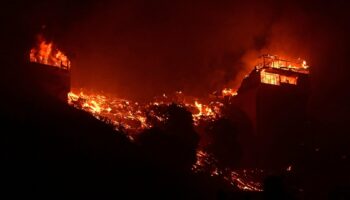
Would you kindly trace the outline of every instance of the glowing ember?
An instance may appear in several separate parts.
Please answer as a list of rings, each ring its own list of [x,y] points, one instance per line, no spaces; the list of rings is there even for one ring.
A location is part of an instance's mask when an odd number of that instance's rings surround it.
[[[70,92],[68,95],[68,103],[73,106],[80,109],[84,110],[90,113],[97,118],[107,120],[111,123],[118,129],[122,127],[126,129],[131,132],[137,132],[143,129],[151,127],[146,123],[146,114],[144,108],[137,103],[131,103],[127,100],[114,97],[108,97],[104,95],[98,94],[90,94],[82,92],[76,93]]]
[[[261,76],[261,82],[264,83],[274,85],[280,85],[280,76],[277,74],[273,73],[265,72],[265,69],[263,69],[260,74]]]
[[[134,102],[112,96],[82,91],[78,92],[70,92],[68,95],[68,103],[77,108],[81,109],[90,113],[98,119],[110,123],[118,130],[122,129],[127,133],[129,138],[133,141],[134,134],[138,134],[144,130],[153,126],[155,121],[162,122],[168,117],[161,112],[159,112],[159,108],[168,106],[173,103],[182,106],[192,113],[194,126],[198,126],[203,122],[210,122],[221,117],[221,110],[224,104],[220,101],[227,97],[233,97],[237,95],[236,90],[225,88],[215,101],[205,103],[199,99],[187,97],[180,91],[175,93],[175,95],[168,95],[164,94],[156,98],[152,101],[148,103],[142,103]],[[221,169],[216,166],[217,161],[207,153],[201,150],[197,150],[197,161],[192,170],[195,172],[207,172],[214,176],[218,176],[222,178],[226,181],[242,190],[257,191],[262,191],[262,187],[260,183],[256,182],[253,174],[257,172],[261,174],[261,170],[252,170],[234,171],[230,169]],[[300,67],[288,64],[288,61],[284,61],[285,63],[281,65],[281,60],[275,60],[279,58],[271,57],[267,57],[271,62],[264,61],[264,65],[260,67],[261,82],[274,85],[288,84],[295,85],[297,84],[298,77],[292,74],[295,72],[308,73],[308,68],[305,61],[301,62]],[[276,73],[276,68],[292,72]],[[287,171],[291,171],[292,167],[288,166]],[[47,48],[51,48],[50,44]]]
[[[224,88],[222,91],[222,96],[225,96],[223,97],[228,96],[235,96],[239,93],[236,92],[238,91],[230,88]]]
[[[192,114],[193,118],[195,122],[195,124],[199,124],[198,123],[202,118],[215,119],[217,115],[208,105],[204,105],[196,101],[195,100],[194,105],[197,109],[199,112],[196,114]],[[190,105],[190,107],[193,107],[193,105]]]
[[[133,135],[152,127],[152,123],[147,119],[151,118],[161,122],[167,118],[155,109],[162,106],[169,106],[172,102],[184,107],[192,113],[194,126],[198,126],[201,121],[213,121],[221,116],[221,109],[224,104],[219,101],[213,101],[206,104],[196,99],[189,99],[185,97],[181,91],[176,92],[175,96],[168,96],[164,94],[153,101],[148,103],[143,103],[133,102],[113,96],[81,91],[79,92],[70,92],[68,95],[68,104],[90,113],[98,119],[113,125],[118,130],[123,129],[128,135],[129,139],[133,141]],[[209,172],[211,176],[220,176],[226,181],[242,190],[255,191],[262,191],[262,187],[260,183],[253,181],[253,177],[249,175],[247,169],[242,172],[234,171],[230,169],[219,169],[216,165],[217,161],[209,154],[201,150],[197,150],[197,160],[191,169],[195,172]],[[274,85],[278,85],[285,83],[296,85],[298,77],[278,74],[265,70],[274,68],[304,73],[309,73],[307,63],[303,60],[295,64],[289,61],[280,59],[275,56],[263,55],[263,64],[256,67],[260,70],[261,82]],[[70,69],[70,62],[66,56],[54,46],[52,42],[48,42],[39,37],[38,45],[30,51],[30,61],[44,64],[66,69]],[[220,98],[227,97],[233,97],[237,95],[237,91],[229,88],[224,88],[221,92]],[[251,174],[257,173],[262,173],[262,170],[250,170]],[[286,170],[291,171],[293,166],[289,165]]]
[[[269,84],[274,85],[288,84],[291,85],[297,85],[298,81],[298,76],[295,74],[299,73],[304,74],[309,74],[309,67],[306,62],[307,61],[299,59],[296,61],[290,61],[282,59],[276,56],[266,55],[262,55],[263,61],[256,68],[261,69],[260,74],[261,79],[261,83]]]
[[[296,71],[294,72],[309,74],[309,66],[308,66],[306,61],[299,58],[300,59],[289,60],[283,59],[277,56],[273,55],[261,55],[262,61],[258,66],[260,68],[264,67],[273,68],[291,71]]]
[[[297,83],[298,77],[296,76],[290,76],[280,75],[280,82],[283,83],[295,85],[297,85]]]
[[[61,51],[56,48],[54,48],[54,46],[52,42],[45,41],[42,37],[39,37],[37,46],[31,49],[30,52],[30,61],[53,66],[65,69],[69,69],[70,67],[70,62],[67,56],[62,53]]]
[[[304,60],[303,59],[302,66],[304,69],[308,69],[310,67],[306,64],[308,63]]]
[[[198,172],[209,171],[212,177],[213,176],[219,176],[223,177],[224,180],[229,182],[229,183],[238,187],[239,189],[249,191],[262,191],[262,187],[260,183],[253,181],[254,177],[251,177],[255,175],[250,175],[251,174],[259,173],[263,172],[260,170],[243,170],[245,171],[239,173],[236,171],[228,170],[230,169],[221,170],[216,166],[216,162],[217,162],[214,157],[207,153],[201,150],[197,150],[197,162],[193,165],[192,169],[194,172]],[[250,171],[250,174],[248,172]]]
[[[195,125],[199,124],[201,120],[208,121],[212,121],[220,116],[220,107],[223,105],[218,102],[211,102],[208,104],[199,103],[198,100],[191,101],[180,98],[171,98],[164,94],[163,96],[150,103],[143,103],[133,102],[115,97],[99,94],[80,91],[81,92],[70,92],[68,95],[68,103],[77,108],[87,111],[99,119],[105,119],[109,121],[118,129],[122,127],[131,133],[137,133],[146,128],[150,128],[152,125],[147,120],[147,115],[159,121],[163,121],[165,117],[160,115],[152,109],[161,106],[166,106],[172,103],[176,103],[185,107],[192,112],[193,119]],[[178,91],[177,95],[182,93]]]
[[[152,126],[147,120],[147,116],[150,116],[154,119],[161,121],[165,120],[165,116],[163,116],[154,110],[155,107],[166,106],[174,102],[187,108],[192,114],[194,121],[194,126],[198,125],[202,121],[211,121],[219,117],[220,115],[221,108],[223,104],[219,102],[211,102],[207,104],[200,103],[198,100],[190,101],[177,95],[183,95],[183,93],[178,91],[175,97],[170,97],[164,94],[159,98],[152,102],[143,104],[122,99],[116,97],[80,91],[75,93],[71,92],[68,95],[68,103],[75,107],[86,111],[90,113],[98,119],[103,120],[107,120],[111,123],[118,129],[121,127],[126,130],[130,139],[133,140],[133,134],[137,133]],[[223,179],[243,190],[256,191],[261,191],[261,186],[257,183],[253,182],[246,174],[242,176],[238,173],[230,170],[229,173],[224,173],[215,166],[216,160],[203,151],[199,150],[197,152],[197,161],[192,170],[196,172],[207,170],[212,176],[223,176]]]

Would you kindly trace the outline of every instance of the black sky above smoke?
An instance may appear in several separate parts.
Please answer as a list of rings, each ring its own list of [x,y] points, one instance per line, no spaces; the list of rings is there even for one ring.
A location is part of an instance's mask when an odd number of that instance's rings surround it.
[[[346,45],[349,31],[346,1],[271,1],[165,1],[146,0],[142,1],[58,1],[10,2],[4,5],[3,20],[9,24],[8,33],[5,37],[12,37],[16,42],[31,41],[38,32],[43,32],[66,52],[73,54],[72,84],[76,87],[82,87],[111,92],[123,97],[139,99],[147,99],[165,92],[169,93],[173,91],[182,90],[188,94],[199,96],[205,96],[210,92],[225,86],[237,87],[242,77],[252,69],[256,57],[265,52],[304,58],[312,65],[313,106],[316,111],[327,105],[329,110],[338,110],[337,106],[345,104],[349,98],[344,92],[347,84],[347,75],[348,69],[346,59],[348,52]],[[337,100],[328,97],[338,95]],[[8,46],[15,46],[9,42]]]

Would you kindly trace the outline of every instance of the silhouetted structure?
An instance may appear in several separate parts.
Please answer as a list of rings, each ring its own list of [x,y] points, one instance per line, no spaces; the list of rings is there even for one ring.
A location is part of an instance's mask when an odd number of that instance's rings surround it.
[[[280,59],[276,56],[264,55],[262,58],[262,63],[256,67],[243,81],[238,91],[238,96],[232,100],[233,104],[239,107],[245,112],[252,122],[255,131],[255,141],[259,142],[257,151],[261,153],[260,158],[266,161],[266,155],[268,158],[268,162],[274,161],[278,162],[284,167],[292,155],[283,154],[293,152],[289,150],[295,144],[301,129],[305,125],[307,117],[307,106],[309,90],[309,72],[308,67],[305,62],[301,61],[295,62]],[[277,168],[282,166],[274,165]]]
[[[64,102],[67,102],[67,95],[70,91],[70,72],[67,67],[67,69],[33,62],[29,62],[27,65],[22,67],[21,70],[23,70],[21,74],[23,76],[21,80],[22,80],[24,84],[27,88],[27,92],[34,93],[40,97],[42,92],[47,93],[45,94],[61,100]]]

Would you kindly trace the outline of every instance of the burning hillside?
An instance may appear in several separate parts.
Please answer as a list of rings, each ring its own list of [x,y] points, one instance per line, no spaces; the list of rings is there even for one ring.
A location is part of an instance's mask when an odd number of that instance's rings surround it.
[[[168,117],[159,111],[163,108],[175,103],[191,111],[195,127],[202,122],[209,122],[213,121],[221,116],[221,110],[224,105],[221,101],[226,97],[230,97],[238,94],[232,89],[222,89],[222,96],[218,96],[216,101],[211,101],[207,104],[201,103],[197,100],[185,96],[182,92],[178,92],[170,96],[164,94],[160,97],[154,98],[154,101],[147,103],[142,103],[134,102],[116,97],[88,92],[81,89],[76,92],[70,92],[68,95],[69,99],[68,103],[76,108],[84,110],[90,113],[97,118],[113,125],[116,129],[124,131],[128,133],[128,137],[132,140],[142,131],[151,127],[159,122],[163,122]],[[195,172],[204,172],[209,173],[213,176],[219,176],[229,183],[243,190],[254,191],[261,191],[261,184],[254,180],[254,173],[261,175],[260,171],[253,170],[240,173],[227,169],[223,171],[216,166],[215,158],[211,155],[202,150],[197,150],[197,161],[192,169]],[[209,172],[205,170],[210,169]]]
[[[231,99],[238,95],[237,90],[229,88],[224,88],[210,99],[200,99],[187,96],[180,91],[170,95],[163,94],[162,96],[156,97],[151,101],[147,103],[142,103],[134,102],[109,95],[104,95],[87,91],[82,89],[73,91],[69,93],[69,104],[75,107],[87,111],[99,119],[115,125],[116,129],[122,130],[128,133],[129,138],[133,139],[139,133],[154,126],[158,123],[164,122],[167,118],[161,110],[173,103],[182,106],[192,113],[195,127],[212,122],[222,117],[222,111],[225,107],[224,103],[227,98]],[[294,85],[298,85],[298,74],[308,74],[309,72],[305,61],[300,59],[296,61],[291,61],[282,59],[276,56],[267,55],[263,55],[261,63],[255,67],[260,77],[260,83],[265,84],[279,85],[283,84]],[[244,170],[241,172],[233,171],[229,169],[221,169],[216,166],[216,159],[201,147],[197,152],[197,162],[193,167],[193,171],[198,172],[206,171],[213,176],[218,176],[243,190],[257,191],[261,191],[261,184],[255,181],[257,176],[261,176],[263,172],[257,169],[251,170]]]
[[[193,121],[193,126],[198,128],[203,124],[207,124],[216,120],[223,116],[222,111],[224,109],[228,99],[234,99],[238,94],[236,89],[228,88],[224,88],[220,92],[216,92],[208,99],[203,99],[187,96],[181,91],[169,95],[165,94],[155,97],[150,102],[135,102],[109,94],[101,93],[85,89],[71,89],[68,95],[68,104],[76,108],[86,111],[98,119],[114,126],[116,130],[126,133],[129,139],[133,141],[142,132],[166,121],[168,117],[163,111],[172,104],[176,104],[191,112]],[[260,170],[244,170],[241,172],[233,171],[229,168],[223,169],[216,166],[217,162],[213,155],[203,150],[201,146],[197,151],[197,161],[192,169],[195,173],[204,171],[212,176],[218,176],[229,183],[243,190],[256,191],[261,191],[261,184],[257,182],[255,177],[260,176],[263,172]],[[267,84],[278,85],[282,84],[297,85],[299,76],[294,73],[308,74],[309,72],[305,61],[300,59],[294,62],[282,59],[276,56],[264,55],[260,64],[256,66],[256,71],[260,77],[260,83]],[[66,56],[51,43],[44,40],[39,40],[38,46],[30,51],[30,61],[65,69],[70,69],[70,62]]]
[[[186,108],[187,109],[192,112],[195,126],[202,121],[212,121],[221,116],[220,111],[223,103],[219,101],[220,96],[216,101],[210,101],[208,104],[202,103],[198,99],[187,97],[181,92],[177,92],[173,95],[169,95],[164,94],[159,97],[155,97],[154,100],[148,103],[142,103],[134,102],[109,95],[98,94],[80,89],[75,92],[70,92],[68,95],[69,99],[68,103],[75,107],[89,112],[99,119],[104,119],[110,121],[115,127],[124,129],[130,133],[136,133],[142,131],[143,129],[152,127],[152,121],[163,121],[165,116],[158,115],[157,109],[158,110],[162,107],[175,103]],[[228,96],[236,95],[229,89],[223,89],[223,95]]]
[[[153,197],[186,199],[349,199],[350,138],[347,134],[350,96],[347,91],[349,86],[348,42],[350,30],[347,1],[102,1],[29,1],[18,3],[6,0],[2,5],[2,82],[2,135],[5,190],[11,195],[20,194],[46,196],[53,194],[65,196],[72,192],[82,196],[112,196],[117,199],[126,196],[130,199]]]

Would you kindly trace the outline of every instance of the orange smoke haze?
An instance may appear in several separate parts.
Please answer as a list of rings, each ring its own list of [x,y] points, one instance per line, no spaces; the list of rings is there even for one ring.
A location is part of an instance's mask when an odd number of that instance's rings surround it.
[[[41,31],[67,52],[72,62],[72,83],[74,88],[90,88],[106,91],[130,99],[147,100],[156,95],[175,92],[180,90],[195,96],[205,96],[210,92],[224,88],[236,88],[240,81],[254,66],[259,55],[267,53],[283,57],[302,58],[308,61],[311,67],[312,105],[318,116],[326,117],[340,114],[335,110],[343,110],[340,105],[346,105],[350,97],[329,98],[346,85],[348,81],[348,63],[347,59],[349,27],[347,7],[347,1],[294,1],[290,0],[284,1],[271,0],[265,1],[252,0],[244,1],[170,1],[106,1],[102,2],[91,0],[82,2],[62,0],[43,2],[24,2],[17,7],[12,4],[3,4],[4,9],[11,11],[9,16],[5,16],[4,21],[11,21],[2,32],[2,38],[13,38],[5,43],[2,49],[3,60],[12,63],[19,60],[18,51],[28,51],[32,46],[34,35]],[[74,52],[74,56],[70,56],[70,52]]]
[[[149,99],[156,95],[181,90],[189,94],[202,97],[215,90],[220,90],[224,87],[237,88],[243,77],[250,72],[256,63],[256,58],[263,53],[270,53],[293,58],[304,58],[309,61],[309,53],[312,45],[304,31],[311,23],[298,8],[286,8],[277,4],[255,2],[218,4],[210,3],[197,3],[189,5],[185,3],[155,3],[150,2],[146,4],[124,4],[112,3],[99,7],[85,20],[79,21],[67,37],[73,52],[77,52],[76,67],[73,71],[72,87],[84,87],[111,92],[127,98],[136,99]]]

